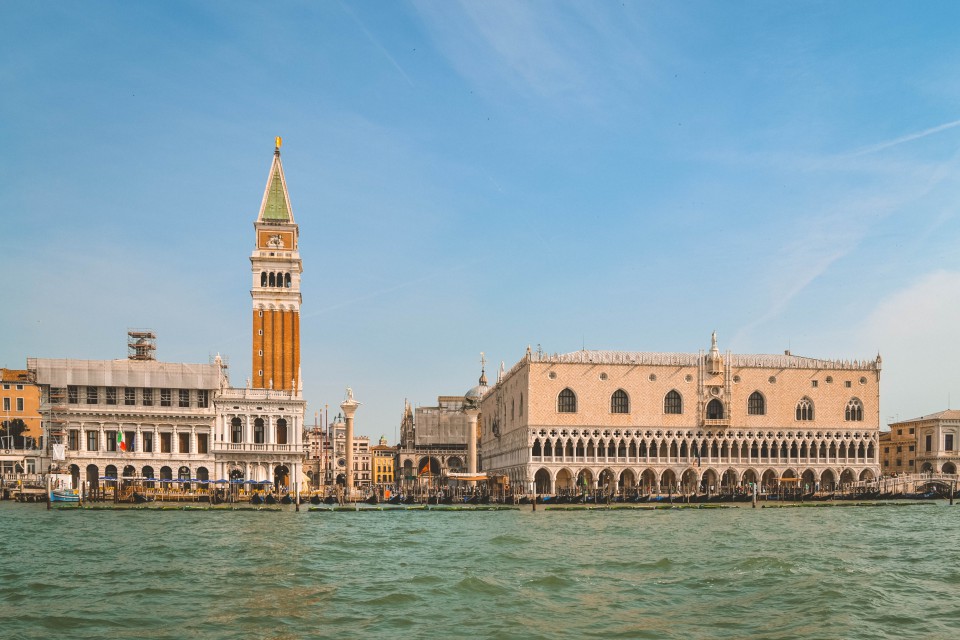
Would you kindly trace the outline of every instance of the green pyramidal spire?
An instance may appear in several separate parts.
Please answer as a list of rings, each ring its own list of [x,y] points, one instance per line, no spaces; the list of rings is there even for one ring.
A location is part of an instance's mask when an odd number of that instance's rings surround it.
[[[293,223],[294,221],[288,195],[280,157],[280,148],[281,140],[278,136],[274,157],[258,219],[262,222],[280,222]]]

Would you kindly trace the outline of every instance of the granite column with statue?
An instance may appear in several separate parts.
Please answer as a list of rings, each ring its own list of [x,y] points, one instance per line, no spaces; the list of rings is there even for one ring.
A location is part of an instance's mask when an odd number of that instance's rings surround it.
[[[352,389],[348,387],[346,393],[346,399],[342,402],[340,406],[345,418],[345,456],[346,462],[345,485],[345,499],[347,502],[352,501],[354,485],[353,453],[354,433],[354,416],[360,404],[354,399]]]

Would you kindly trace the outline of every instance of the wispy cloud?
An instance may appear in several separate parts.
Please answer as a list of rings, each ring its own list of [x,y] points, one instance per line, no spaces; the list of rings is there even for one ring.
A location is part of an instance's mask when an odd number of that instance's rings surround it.
[[[537,5],[513,2],[424,2],[415,4],[438,48],[461,76],[491,99],[504,100],[505,87],[515,94],[553,100],[552,104],[594,104],[612,91],[622,91],[625,78],[636,78],[646,73],[644,59],[639,49],[614,18],[609,17],[592,5],[587,10],[541,11]]]
[[[354,21],[369,41],[375,46],[410,85],[414,87],[414,83],[403,68],[383,45],[366,27],[352,10],[344,3],[340,1],[340,5],[344,12],[348,14]]]
[[[956,120],[917,132],[868,146],[850,153],[848,157],[856,157],[870,154],[909,142],[930,136],[960,126],[960,120]]]

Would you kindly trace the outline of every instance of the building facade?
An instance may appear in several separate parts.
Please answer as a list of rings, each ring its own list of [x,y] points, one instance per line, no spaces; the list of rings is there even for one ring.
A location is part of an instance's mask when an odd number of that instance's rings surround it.
[[[9,483],[23,474],[33,475],[41,472],[44,441],[40,411],[40,390],[31,371],[2,368],[0,372],[0,423],[3,427],[0,431],[0,478]],[[22,421],[24,428],[21,432],[18,421]]]
[[[395,480],[395,465],[397,448],[388,446],[386,436],[381,436],[378,445],[371,447],[371,454],[373,473],[372,479],[374,484],[381,488],[394,486]]]
[[[891,431],[881,432],[879,439],[881,466],[882,475],[888,476],[917,473],[916,456],[916,448],[917,438],[914,425],[891,425]]]
[[[328,487],[346,484],[347,459],[346,450],[347,445],[346,430],[346,424],[342,415],[338,415],[328,426],[328,433],[325,437],[321,436],[321,443],[325,451],[321,456],[323,467],[323,484]],[[368,436],[355,436],[353,440],[353,453],[352,457],[354,489],[361,492],[369,489],[372,479],[372,456]]]
[[[213,431],[215,413],[213,398],[222,385],[222,371],[219,365],[161,363],[156,361],[43,359],[31,358],[27,363],[40,385],[50,439],[64,448],[53,447],[52,469],[72,475],[75,488],[83,482],[90,488],[99,487],[102,478],[144,478],[162,480],[187,479],[214,480]]]
[[[398,484],[408,489],[416,485],[439,486],[449,472],[461,473],[466,471],[469,419],[463,410],[465,396],[439,396],[435,406],[413,408],[406,401],[400,431],[400,441],[397,451],[397,462]]]
[[[43,433],[39,409],[40,405],[40,390],[29,370],[18,370],[2,368],[0,372],[0,418],[5,424],[19,419],[23,421],[26,429],[21,436],[31,439],[38,444],[42,441]],[[0,449],[13,449],[13,441],[0,443]]]
[[[593,491],[658,492],[731,491],[754,482],[764,489],[775,487],[785,479],[801,485],[807,491],[832,489],[840,484],[873,479],[879,476],[879,382],[882,359],[862,361],[822,360],[791,355],[757,355],[721,354],[714,334],[708,353],[660,353],[581,351],[553,356],[530,351],[486,393],[481,404],[483,423],[483,466],[489,475],[505,474],[515,490],[547,493]]]
[[[882,454],[884,475],[893,475],[899,473],[939,473],[956,474],[960,464],[960,410],[946,410],[934,414],[890,424],[890,436],[883,438],[883,450]]]

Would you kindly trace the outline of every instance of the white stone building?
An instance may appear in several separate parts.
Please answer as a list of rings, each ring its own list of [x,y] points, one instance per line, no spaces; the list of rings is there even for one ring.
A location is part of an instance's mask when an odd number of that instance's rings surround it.
[[[715,335],[709,353],[661,353],[582,351],[553,356],[530,351],[486,393],[481,403],[484,470],[490,475],[505,474],[515,490],[545,493],[593,491],[654,492],[732,491],[753,482],[768,490],[788,481],[808,492],[880,476],[878,448],[880,358],[863,361],[822,360],[791,355],[760,355],[720,354]]]

